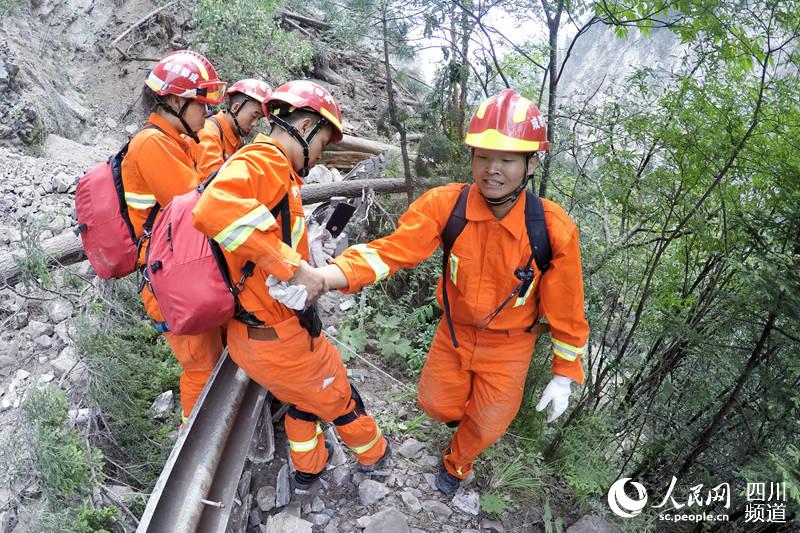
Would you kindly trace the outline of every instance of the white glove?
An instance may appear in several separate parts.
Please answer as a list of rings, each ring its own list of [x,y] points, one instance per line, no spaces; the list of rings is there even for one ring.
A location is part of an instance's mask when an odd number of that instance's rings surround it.
[[[564,413],[568,406],[571,389],[570,384],[574,381],[568,377],[556,375],[552,378],[545,388],[535,410],[542,412],[552,401],[552,406],[550,414],[546,422],[549,423],[553,421]]]
[[[304,309],[308,294],[305,286],[297,284],[293,285],[281,280],[273,275],[269,275],[266,281],[270,296],[277,301],[294,310],[300,310]]]
[[[326,265],[335,255],[338,245],[344,234],[340,234],[338,237],[334,238],[330,232],[323,226],[317,225],[309,233],[309,245],[310,261],[311,265],[318,268]]]

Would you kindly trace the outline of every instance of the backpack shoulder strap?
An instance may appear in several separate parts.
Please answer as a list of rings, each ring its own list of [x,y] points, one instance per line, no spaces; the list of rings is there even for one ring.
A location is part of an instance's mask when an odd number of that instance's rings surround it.
[[[289,246],[291,246],[291,233],[290,220],[291,220],[289,207],[288,194],[286,194],[270,211],[275,219],[281,216],[282,241]]]
[[[223,134],[223,130],[221,125],[218,120],[215,117],[211,116],[213,117],[209,117],[209,120],[213,122],[216,126],[219,132],[219,135],[220,141],[224,141]]]
[[[448,254],[456,240],[465,227],[467,222],[466,215],[466,207],[469,190],[469,185],[463,187],[458,197],[446,224],[441,236],[442,249]]]
[[[466,214],[466,206],[470,187],[466,184],[460,192],[453,209],[448,219],[441,236],[441,245],[443,250],[442,267],[442,294],[445,314],[451,337],[454,347],[458,348],[458,343],[456,338],[451,316],[449,300],[447,290],[447,280],[449,276],[449,263],[452,247],[458,237],[463,230],[467,223]]]
[[[530,191],[526,190],[525,220],[526,228],[533,258],[539,271],[543,274],[550,268],[550,263],[552,259],[552,254],[547,227],[545,221],[543,205],[541,199]]]

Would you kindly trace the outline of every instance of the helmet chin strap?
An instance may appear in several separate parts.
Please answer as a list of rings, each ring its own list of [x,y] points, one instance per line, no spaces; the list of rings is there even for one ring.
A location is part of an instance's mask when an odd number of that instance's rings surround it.
[[[247,102],[252,99],[248,97],[241,103],[238,109],[234,112],[229,109],[228,108],[228,112],[233,119],[235,126],[237,134],[242,141],[246,136],[239,123],[237,119],[239,113]]]
[[[160,95],[155,95],[157,100],[161,106],[163,108],[169,113],[176,117],[180,121],[188,136],[192,138],[196,143],[200,142],[197,132],[193,131],[183,117],[184,114],[189,105],[192,103],[192,99],[187,99],[177,113]]]
[[[292,136],[303,148],[303,158],[304,156],[303,166],[298,173],[301,177],[307,177],[309,170],[309,145],[321,128],[328,124],[327,118],[321,117],[305,138],[300,133],[293,125],[278,116],[274,114],[270,116],[270,120],[279,126]]]
[[[487,197],[481,193],[486,203],[491,206],[500,206],[510,202],[514,202],[520,195],[523,192],[532,176],[527,174],[528,165],[533,153],[526,154],[524,170],[525,174],[522,181],[519,186],[514,189],[510,194],[498,199],[492,199]]]

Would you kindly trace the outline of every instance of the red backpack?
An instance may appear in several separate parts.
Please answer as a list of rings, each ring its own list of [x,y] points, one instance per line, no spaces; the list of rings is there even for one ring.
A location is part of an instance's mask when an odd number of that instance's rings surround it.
[[[76,189],[75,204],[78,226],[74,229],[75,235],[80,235],[86,256],[98,276],[104,279],[121,278],[135,272],[141,235],[137,236],[132,225],[125,200],[121,169],[122,162],[128,150],[128,142],[115,154],[106,161],[95,166],[80,179]],[[144,232],[148,233],[159,210],[157,202],[151,209],[144,224]]]
[[[147,245],[145,277],[158,302],[165,321],[155,327],[161,331],[169,331],[179,335],[185,335],[205,333],[228,322],[240,308],[237,297],[247,277],[252,274],[255,265],[249,261],[243,266],[241,279],[235,284],[231,281],[226,261],[218,243],[194,228],[192,212],[204,190],[218,174],[216,170],[195,190],[176,197],[166,206],[154,227]],[[288,195],[272,210],[274,217],[288,215]]]

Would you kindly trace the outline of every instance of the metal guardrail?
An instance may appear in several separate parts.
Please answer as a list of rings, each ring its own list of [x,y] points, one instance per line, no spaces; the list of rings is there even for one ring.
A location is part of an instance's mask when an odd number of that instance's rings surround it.
[[[149,499],[136,533],[223,532],[227,529],[236,496],[237,488],[259,418],[268,395],[267,391],[248,377],[229,357],[226,349],[204,389],[184,429],[180,434]]]

